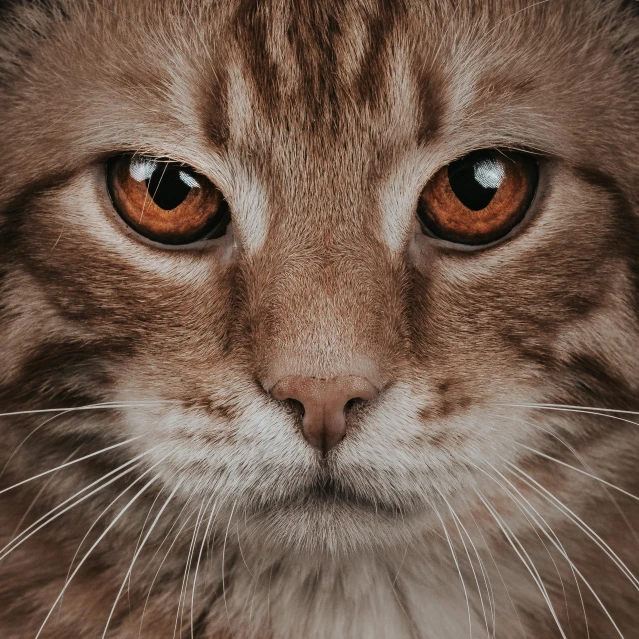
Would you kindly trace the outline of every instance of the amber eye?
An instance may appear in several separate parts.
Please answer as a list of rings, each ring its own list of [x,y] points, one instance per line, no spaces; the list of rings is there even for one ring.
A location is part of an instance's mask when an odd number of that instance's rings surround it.
[[[495,241],[504,236],[522,220],[532,201],[538,181],[538,164],[534,157],[525,153],[500,151],[490,149],[475,151],[439,170],[428,183],[422,192],[418,204],[417,215],[425,229],[435,237],[452,242],[469,245],[481,245]]]
[[[144,156],[124,155],[112,159],[107,166],[107,183],[112,201],[117,211],[126,223],[143,236],[161,243],[173,245],[187,244],[202,239],[210,239],[223,236],[230,221],[229,208],[221,193],[211,182],[188,167],[176,162]]]

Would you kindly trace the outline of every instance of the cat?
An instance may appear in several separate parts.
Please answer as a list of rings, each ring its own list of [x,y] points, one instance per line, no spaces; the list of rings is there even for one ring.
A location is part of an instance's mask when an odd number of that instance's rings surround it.
[[[80,638],[318,639],[639,638],[639,203],[638,4],[619,0],[196,0],[11,0],[0,9],[0,429],[0,635],[1,639]]]

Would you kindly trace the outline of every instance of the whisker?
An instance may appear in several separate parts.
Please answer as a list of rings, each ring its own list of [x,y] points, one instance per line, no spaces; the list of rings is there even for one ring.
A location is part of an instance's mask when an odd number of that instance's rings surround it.
[[[461,581],[468,612],[469,633],[470,639],[472,639],[472,620],[470,603],[466,586],[462,574],[460,566],[457,559],[455,551],[453,547],[452,542],[444,522],[436,506],[431,502],[430,504],[441,524],[459,576]]]
[[[521,423],[541,431],[557,441],[570,451],[586,470],[591,473],[592,479],[599,481],[602,485],[602,489],[621,517],[638,544],[639,544],[639,536],[614,497],[607,488],[606,484],[618,491],[625,492],[618,487],[608,483],[604,480],[596,476],[585,460],[579,454],[574,447],[565,441],[558,435],[547,429],[534,423],[529,421],[502,415],[493,415],[493,417]],[[567,466],[578,472],[584,472],[580,469],[569,465],[564,462],[548,457],[551,459]],[[540,451],[529,449],[532,452],[543,455]],[[519,446],[526,446],[518,442],[514,442]],[[629,494],[627,495],[639,499],[633,495]]]
[[[158,576],[171,551],[178,540],[182,532],[190,520],[191,516],[196,512],[193,509],[178,530],[173,540],[158,567],[149,588],[143,609],[140,621],[140,625],[138,634],[138,638],[140,638],[142,633],[143,623],[151,593]],[[159,548],[149,562],[142,572],[146,571],[165,542],[190,501],[190,497],[183,507]]]
[[[225,587],[225,557],[226,545],[228,537],[228,533],[234,512],[238,500],[235,500],[232,507],[227,526],[224,539],[222,551],[222,590],[225,607],[227,622],[230,629],[231,626]]]
[[[547,553],[552,562],[560,582],[566,607],[567,620],[570,628],[571,626],[569,615],[567,596],[563,580],[555,560],[537,531],[537,527],[548,537],[546,530],[540,525],[538,520],[517,500],[508,487],[497,480],[483,469],[476,466],[475,467],[482,472],[500,487],[517,507],[524,516]],[[568,556],[563,545],[555,532],[550,525],[538,512],[534,507],[509,479],[494,466],[488,462],[483,462],[488,466],[519,495],[541,520],[548,529],[556,541],[560,551],[567,560],[573,576],[578,591],[587,625],[587,620],[580,587],[574,569],[574,565]]]
[[[594,541],[597,545],[613,562],[629,580],[639,592],[639,581],[626,565],[612,549],[599,535],[568,507],[538,482],[524,471],[510,462],[506,461],[507,465],[516,472],[512,473],[520,476],[525,483],[552,504],[561,512],[568,515],[569,519],[583,531],[588,537]]]
[[[497,403],[489,402],[488,405],[507,407],[516,407],[539,409],[558,410],[562,410],[589,413],[593,411],[608,413],[639,415],[639,411],[633,411],[617,409],[613,409],[604,407],[596,407],[575,405],[546,403]]]
[[[454,511],[453,514],[468,540],[478,561],[480,569],[486,590],[490,615],[491,615],[491,624],[492,632],[490,632],[487,625],[487,635],[494,638],[496,633],[495,627],[496,617],[496,608],[495,604],[494,593],[490,579],[481,556],[472,538],[468,532],[461,519]],[[479,584],[477,584],[478,589],[481,595]]]
[[[134,556],[137,551],[140,545],[144,532],[146,525],[150,518],[154,508],[156,504],[165,490],[166,486],[163,486],[158,492],[151,505],[148,511],[144,521],[137,539],[133,554]],[[129,577],[129,581],[127,587],[127,596],[129,599],[129,607],[130,605],[130,594],[131,580]]]
[[[476,584],[486,628],[487,636],[490,637],[489,624],[478,578],[465,541],[460,528],[460,522],[458,517],[451,505],[442,493],[436,487],[436,490],[448,508],[453,518],[453,522],[456,528],[473,574],[474,580]],[[478,559],[480,558],[473,543],[473,548]],[[468,534],[462,523],[462,527],[466,533],[467,536]],[[473,541],[469,538],[471,545]]]
[[[24,444],[37,432],[46,425],[57,418],[65,414],[65,412],[61,412],[49,418],[40,424],[36,427],[28,434],[24,438],[18,445],[11,454],[5,463],[0,471],[0,479],[4,474],[7,467]]]
[[[68,578],[41,625],[36,635],[35,639],[39,639],[45,626],[68,587],[70,583],[93,551],[128,510],[137,500],[153,483],[159,479],[159,475],[156,475],[139,490],[131,500],[127,503],[113,520],[101,534],[84,556],[69,578]]]
[[[196,564],[192,589],[190,616],[190,623],[191,639],[195,639],[194,634],[194,618],[195,598],[195,594],[198,574],[203,552],[209,533],[214,514],[215,514],[217,503],[216,501],[211,508],[203,538],[200,547]],[[213,497],[212,496],[207,505],[212,501]]]
[[[162,548],[173,530],[177,524],[179,519],[183,513],[190,504],[194,497],[194,493],[199,489],[199,483],[195,490],[188,498],[182,507],[178,515],[166,534],[164,539],[148,562],[145,566],[140,573],[141,575],[145,573],[151,565]],[[187,520],[190,519],[190,514]]]
[[[102,639],[105,639],[109,625],[118,602],[123,591],[126,583],[130,576],[134,566],[135,562],[142,551],[147,541],[158,522],[161,516],[179,489],[183,482],[183,478],[180,478],[167,498],[152,523],[144,538],[135,553],[115,599],[110,612],[102,635]]]
[[[182,601],[186,593],[186,591],[189,573],[198,532],[202,522],[202,516],[205,506],[205,502],[202,500],[196,520],[193,535],[190,544],[184,571],[182,584],[178,601],[178,605],[174,628],[174,639],[177,633],[178,623],[182,623],[183,613]],[[182,625],[180,625],[180,637],[182,633]]]
[[[128,461],[87,486],[80,490],[34,522],[15,538],[8,542],[0,551],[0,562],[11,552],[42,528],[106,487],[138,466],[135,462],[147,454],[152,451],[147,451]],[[73,501],[76,497],[96,485],[101,483],[105,478],[115,474],[124,468],[125,470],[89,493],[80,499]],[[65,508],[64,507],[68,502],[73,502]],[[59,510],[56,515],[50,516],[54,513]]]
[[[634,425],[639,426],[639,422],[620,417],[615,414],[608,414],[610,413],[633,414],[631,415],[639,414],[628,411],[620,411],[606,410],[608,411],[589,409],[587,410],[569,407],[563,407],[547,405],[527,404],[492,404],[505,407],[515,407],[554,411],[559,412],[565,412],[604,417],[615,420]]]
[[[519,624],[521,630],[524,637],[527,637],[527,634],[522,623],[516,607],[508,589],[506,583],[488,543],[487,542],[481,529],[473,514],[468,502],[464,499],[466,505],[469,513],[482,540],[495,568],[509,600]],[[493,595],[493,630],[496,634],[496,605]]]
[[[539,0],[539,1],[526,6],[510,14],[501,20],[490,29],[483,34],[482,40],[480,43],[485,40],[488,35],[502,24],[511,19],[517,15],[536,6],[547,3],[550,0]]]
[[[266,557],[263,557],[255,576],[253,579],[253,591],[251,599],[251,605],[249,611],[248,629],[250,634],[252,622],[252,616],[255,598],[257,592],[257,588],[259,584],[259,577],[261,576],[265,561],[266,561]]]
[[[37,502],[42,495],[47,489],[55,478],[55,473],[53,473],[38,491],[11,534],[9,539],[14,539],[19,532],[22,525]],[[71,459],[77,452],[80,448],[77,448],[69,454],[64,460],[65,462]]]
[[[129,408],[146,407],[169,403],[181,403],[177,400],[155,400],[144,402],[128,402],[123,403],[109,402],[88,405],[77,407],[40,409],[16,411],[12,412],[0,413],[0,418],[5,417],[53,413],[57,413],[64,414],[74,412],[108,409]]]
[[[567,639],[557,615],[544,583],[533,561],[524,547],[505,521],[489,503],[476,487],[475,492],[500,528],[513,549],[528,571],[533,579],[543,597],[563,639]]]
[[[253,573],[247,563],[242,550],[239,534],[239,525],[236,525],[236,537],[238,545],[238,549],[240,554],[240,556],[248,572],[253,579]],[[245,522],[246,524],[246,520],[245,518]]]
[[[576,573],[589,590],[600,606],[619,634],[623,638],[623,636],[609,612],[592,586],[575,565],[570,558],[552,528],[522,493],[500,472],[496,471],[520,496],[536,514],[546,527],[540,525],[534,515],[530,514],[544,534],[566,560],[574,574]],[[520,509],[527,509],[515,499],[509,490],[483,469],[476,466],[475,467],[485,474],[503,490]],[[590,637],[585,606],[583,599],[582,594],[577,582],[575,582],[577,586],[586,625],[587,636]],[[468,459],[467,461],[472,464]]]
[[[56,414],[47,419],[32,430],[18,445],[11,454],[0,471],[0,479],[4,474],[7,467],[20,449],[33,435],[46,425],[58,418],[73,412],[94,410],[126,408],[146,407],[168,402],[173,403],[173,400],[159,400],[152,402],[140,402],[122,403],[110,402],[97,404],[93,404],[80,407],[71,407],[63,409],[42,409],[31,411],[22,411],[0,414],[0,417],[34,414],[38,414],[55,412]]]
[[[407,555],[408,549],[408,542],[405,546],[401,561],[393,579],[392,584],[394,585],[397,581]]]
[[[95,452],[91,453],[79,458],[43,472],[29,478],[21,481],[7,488],[0,490],[0,495],[10,491],[18,487],[64,468],[68,467],[107,452],[126,445],[141,438],[143,436],[136,436],[112,445]]]
[[[68,580],[73,568],[75,561],[90,533],[104,516],[113,506],[118,501],[130,490],[152,471],[153,466],[134,479],[132,483],[125,487],[101,512],[93,522],[82,538],[69,565],[66,579]],[[140,464],[136,464],[125,472],[129,472],[141,466],[141,462]],[[60,611],[61,612],[63,598],[60,599]],[[118,478],[122,476],[127,473],[121,473]]]
[[[104,508],[91,525],[80,542],[72,559],[68,572],[70,573],[76,558],[80,551],[84,543],[94,528],[106,513],[132,488],[148,475],[157,464],[154,464],[152,467],[144,471],[127,486]],[[143,464],[139,463],[126,470],[127,473],[138,468]],[[125,475],[126,473],[122,473],[116,477],[119,478]]]
[[[518,443],[519,446],[544,458],[554,462],[581,474],[582,474],[615,490],[626,496],[638,501],[639,501],[639,497],[636,495],[622,488],[587,471],[571,465],[559,459],[555,458],[540,451],[523,444]]]

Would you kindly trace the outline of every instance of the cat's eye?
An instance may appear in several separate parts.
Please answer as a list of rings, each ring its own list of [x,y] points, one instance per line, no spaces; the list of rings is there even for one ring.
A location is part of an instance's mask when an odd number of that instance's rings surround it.
[[[112,159],[107,165],[107,184],[114,207],[125,222],[142,236],[163,244],[176,245],[188,244],[203,239],[211,239],[223,236],[230,221],[229,208],[220,190],[207,179],[183,164],[146,156],[132,155],[122,155]]]
[[[484,245],[502,238],[521,222],[530,206],[536,190],[539,174],[538,165],[534,156],[524,153],[488,149],[475,151],[439,170],[426,185],[419,198],[417,215],[425,230],[434,237],[455,243],[470,245]]]

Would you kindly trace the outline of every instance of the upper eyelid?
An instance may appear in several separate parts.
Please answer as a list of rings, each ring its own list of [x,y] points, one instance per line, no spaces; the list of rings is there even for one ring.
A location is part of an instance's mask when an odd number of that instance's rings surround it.
[[[196,157],[187,158],[186,154],[175,151],[161,150],[156,151],[148,149],[135,149],[123,147],[122,148],[103,152],[96,156],[95,160],[98,164],[105,165],[116,157],[129,156],[141,156],[182,166],[209,180],[227,196],[231,193],[233,184],[232,173],[227,159],[215,153],[207,153],[202,161]]]

